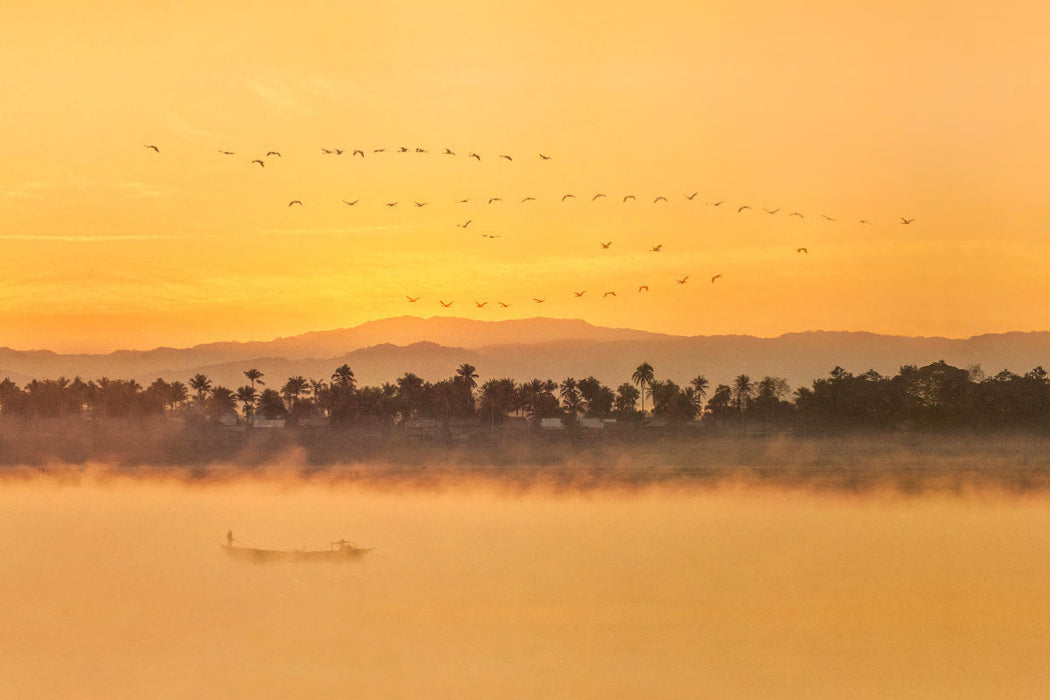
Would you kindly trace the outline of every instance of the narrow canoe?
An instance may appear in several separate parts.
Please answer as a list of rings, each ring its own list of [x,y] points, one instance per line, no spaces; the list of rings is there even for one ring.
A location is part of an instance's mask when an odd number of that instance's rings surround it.
[[[262,549],[230,545],[219,543],[231,558],[261,562],[276,561],[343,561],[357,559],[372,550],[367,548],[361,548],[348,544],[339,544],[328,550],[300,550],[290,551]]]

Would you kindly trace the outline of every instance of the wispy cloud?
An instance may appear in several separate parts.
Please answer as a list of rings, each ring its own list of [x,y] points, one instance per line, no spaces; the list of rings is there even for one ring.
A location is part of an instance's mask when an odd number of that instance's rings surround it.
[[[48,188],[49,184],[42,182],[34,181],[30,181],[15,185],[11,185],[0,189],[0,194],[6,198],[19,199],[29,198],[37,195]]]
[[[178,114],[170,111],[166,116],[167,125],[172,130],[185,135],[204,138],[211,140],[219,140],[222,136],[190,124]]]
[[[259,97],[271,105],[290,112],[302,114],[313,114],[314,110],[304,103],[301,96],[301,91],[283,80],[277,79],[270,79],[265,81],[250,80],[246,81],[246,86]]]

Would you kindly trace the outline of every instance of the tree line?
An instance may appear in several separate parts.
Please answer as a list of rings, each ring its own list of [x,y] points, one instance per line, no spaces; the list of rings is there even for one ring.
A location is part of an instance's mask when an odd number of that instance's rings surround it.
[[[268,386],[261,371],[254,368],[243,371],[247,383],[235,389],[215,384],[203,373],[182,382],[158,379],[145,387],[130,379],[35,379],[20,387],[8,378],[0,382],[0,416],[35,419],[79,417],[97,419],[170,415],[203,422],[235,417],[251,422],[255,418],[298,420],[323,418],[333,425],[391,425],[417,419],[481,421],[493,426],[514,418],[561,418],[569,425],[581,418],[613,419],[626,422],[657,419],[660,424],[690,424],[742,432],[791,430],[803,433],[840,432],[855,430],[1050,428],[1050,379],[1041,366],[1021,375],[1006,371],[986,377],[979,367],[959,368],[940,361],[921,367],[905,365],[892,377],[871,370],[856,376],[837,366],[826,376],[793,391],[784,378],[767,376],[757,381],[742,373],[730,383],[713,387],[701,373],[682,386],[669,379],[660,380],[651,364],[641,363],[630,377],[614,389],[593,377],[517,382],[509,378],[491,379],[479,385],[476,367],[462,363],[450,378],[431,383],[410,372],[377,386],[359,386],[351,368],[344,364],[323,380],[292,376],[277,388]]]

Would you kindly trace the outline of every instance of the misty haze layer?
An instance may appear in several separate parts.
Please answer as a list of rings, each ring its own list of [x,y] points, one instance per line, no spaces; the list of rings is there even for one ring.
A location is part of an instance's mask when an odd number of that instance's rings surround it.
[[[884,697],[1034,696],[1047,682],[1050,518],[1046,497],[848,496],[741,486],[653,488],[640,491],[509,489],[490,481],[401,485],[395,478],[363,487],[346,478],[230,475],[195,481],[62,470],[48,476],[18,476],[0,484],[4,542],[0,591],[5,607],[0,670],[10,697],[206,698],[247,697],[537,698]],[[341,536],[375,550],[358,563],[257,565],[228,559],[218,544],[231,527],[239,544],[277,549],[324,548]]]

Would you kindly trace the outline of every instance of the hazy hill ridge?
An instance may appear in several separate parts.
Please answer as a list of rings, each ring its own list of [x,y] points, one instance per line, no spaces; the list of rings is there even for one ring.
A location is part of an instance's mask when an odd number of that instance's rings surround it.
[[[235,387],[245,382],[242,372],[249,367],[260,368],[274,385],[294,375],[326,379],[337,365],[350,364],[361,384],[379,384],[411,371],[428,380],[447,378],[463,361],[475,365],[482,380],[498,377],[559,379],[592,375],[613,386],[627,380],[639,363],[647,361],[656,368],[657,377],[684,382],[702,372],[713,384],[726,383],[742,372],[756,379],[766,375],[786,377],[793,386],[806,385],[838,365],[856,373],[872,368],[891,375],[903,364],[924,364],[942,359],[959,367],[980,364],[989,375],[1005,368],[1022,373],[1038,365],[1050,368],[1050,332],[990,334],[963,339],[892,336],[861,332],[809,331],[768,338],[738,335],[689,337],[594,326],[582,320],[541,318],[501,321],[481,321],[444,317],[422,318],[405,316],[370,322],[350,328],[310,333],[271,341],[210,343],[181,349],[163,347],[145,351],[123,350],[107,354],[59,354],[44,350],[20,351],[0,347],[0,377],[8,376],[20,384],[34,378],[73,377],[133,377],[145,384],[157,377],[182,381],[199,372],[207,374],[215,383]]]

